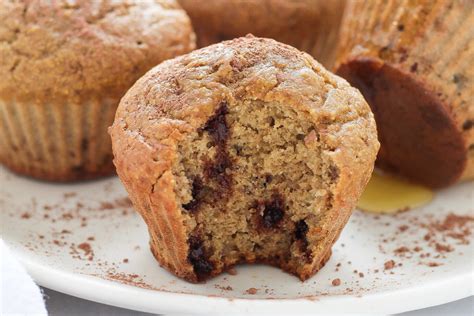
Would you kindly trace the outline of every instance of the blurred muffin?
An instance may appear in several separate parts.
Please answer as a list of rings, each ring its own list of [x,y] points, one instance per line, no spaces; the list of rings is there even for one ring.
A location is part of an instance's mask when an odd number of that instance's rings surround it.
[[[0,1],[0,95],[0,162],[18,173],[42,179],[64,181],[92,178],[112,173],[114,169],[112,162],[111,145],[106,129],[112,122],[120,98],[134,82],[150,68],[164,60],[194,49],[194,36],[190,22],[185,12],[173,0],[141,1],[137,0],[103,1],[86,0],[76,1],[37,1],[15,0],[11,1]]]
[[[331,248],[348,219],[371,174],[378,147],[375,123],[369,107],[360,93],[345,81],[327,71],[309,55],[273,40],[245,37],[212,45],[163,63],[151,70],[134,85],[121,100],[114,123],[110,129],[117,172],[137,210],[148,225],[152,252],[160,263],[173,273],[189,281],[196,282],[218,274],[240,262],[261,262],[277,266],[305,280],[318,271],[331,256]]]
[[[473,87],[474,73],[474,1],[465,0],[447,0],[393,1],[349,1],[341,32],[339,53],[336,65],[337,73],[361,90],[372,109],[376,119],[381,147],[378,158],[378,165],[384,169],[403,175],[419,183],[432,187],[442,187],[474,176],[474,91]]]
[[[217,0],[200,1],[192,0],[178,0],[190,17],[197,35],[198,46],[202,47],[225,40],[243,36],[250,33],[259,37],[268,37],[290,45],[309,53],[326,67],[331,67],[340,23],[346,0],[333,0],[329,1],[317,0]]]

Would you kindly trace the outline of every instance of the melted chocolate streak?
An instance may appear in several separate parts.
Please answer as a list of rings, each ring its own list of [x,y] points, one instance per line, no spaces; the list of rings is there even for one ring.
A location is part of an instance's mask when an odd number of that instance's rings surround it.
[[[225,118],[228,113],[227,103],[223,100],[215,113],[206,123],[200,132],[204,131],[208,133],[212,141],[212,145],[216,147],[216,155],[214,161],[209,161],[205,163],[204,170],[204,178],[208,181],[215,181],[219,186],[219,192],[211,192],[215,196],[219,196],[231,187],[231,176],[225,172],[226,170],[231,167],[231,160],[227,151],[226,152],[227,141],[229,137],[229,128]],[[198,210],[201,203],[204,187],[203,181],[197,176],[193,179],[192,188],[192,200],[183,206],[184,209],[191,212],[195,212]]]
[[[216,155],[214,161],[206,162],[204,173],[206,178],[215,180],[220,186],[222,191],[230,189],[232,177],[226,173],[226,169],[230,168],[232,164],[228,153],[226,149],[227,145],[227,141],[230,135],[228,123],[227,123],[225,118],[228,113],[228,107],[226,102],[222,101],[215,114],[211,117],[203,128],[204,131],[208,132],[213,144],[216,148]]]
[[[202,240],[195,236],[191,236],[188,241],[189,247],[188,260],[193,266],[194,271],[199,280],[201,280],[205,278],[211,273],[214,268],[213,264],[208,260],[205,251]]]
[[[194,212],[198,209],[200,202],[200,197],[201,193],[203,190],[203,185],[202,181],[199,177],[195,177],[192,184],[192,200],[186,204],[183,204],[183,208],[188,211],[190,212]]]
[[[222,101],[215,113],[206,123],[200,132],[204,131],[208,133],[212,141],[212,145],[216,147],[216,155],[214,161],[206,162],[204,168],[204,179],[207,181],[215,181],[219,186],[219,190],[212,192],[213,196],[218,197],[231,189],[232,180],[231,175],[225,172],[231,167],[232,162],[226,149],[229,136],[229,127],[225,118],[228,113],[228,106],[226,102]],[[197,236],[191,236],[188,240],[189,247],[188,260],[193,266],[194,271],[199,280],[205,279],[214,269],[214,265],[209,261],[208,256],[205,251],[202,239]],[[269,201],[257,202],[258,208],[263,207],[263,213],[260,221],[260,225],[267,229],[272,228],[277,228],[284,217],[285,209],[283,196],[275,193]],[[195,177],[192,184],[192,200],[188,203],[183,205],[183,208],[190,212],[194,212],[198,211],[203,195],[204,186],[203,182],[199,177]],[[306,235],[308,227],[305,221],[301,220],[295,224],[295,239],[302,241],[302,250],[306,250],[307,244]],[[269,183],[272,177],[267,175]]]
[[[204,131],[208,133],[212,141],[212,145],[216,147],[216,155],[214,161],[209,161],[204,164],[204,179],[206,182],[211,181],[218,183],[219,190],[212,192],[212,195],[217,197],[221,195],[226,191],[230,190],[232,181],[231,175],[227,174],[226,170],[231,167],[231,160],[226,149],[229,136],[229,127],[225,118],[228,113],[228,107],[226,102],[222,101],[215,113],[206,123],[200,132]],[[214,265],[209,260],[204,248],[203,241],[197,236],[191,236],[188,241],[189,247],[188,260],[192,265],[195,273],[199,280],[203,280],[213,271]],[[183,205],[183,208],[190,212],[197,212],[201,203],[205,186],[199,177],[194,177],[192,185],[192,200],[188,203]]]

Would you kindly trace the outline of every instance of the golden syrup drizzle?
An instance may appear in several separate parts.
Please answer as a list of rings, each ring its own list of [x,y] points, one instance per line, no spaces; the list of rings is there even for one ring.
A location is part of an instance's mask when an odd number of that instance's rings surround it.
[[[374,213],[393,214],[421,206],[428,203],[433,199],[434,193],[433,191],[420,185],[414,184],[403,179],[387,174],[382,174],[375,171],[359,201],[357,207],[364,211]]]

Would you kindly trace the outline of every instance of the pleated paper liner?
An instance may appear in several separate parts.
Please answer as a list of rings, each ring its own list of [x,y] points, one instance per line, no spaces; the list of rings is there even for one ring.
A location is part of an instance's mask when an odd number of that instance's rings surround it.
[[[0,100],[0,162],[19,174],[25,175],[44,180],[61,181],[68,181],[89,179],[111,174],[115,171],[112,162],[111,142],[107,130],[113,121],[118,100],[98,98],[91,98],[85,101],[68,100],[61,102],[27,101],[11,98],[7,100]]]
[[[433,141],[433,148],[444,146],[446,151],[437,155],[443,166],[458,166],[460,171],[453,167],[443,181],[434,179],[427,181],[426,185],[436,187],[443,186],[458,180],[474,177],[474,124],[474,109],[472,102],[474,91],[468,85],[474,78],[474,2],[461,0],[413,1],[349,1],[344,16],[340,35],[336,68],[337,72],[363,91],[378,118],[378,127],[386,136],[398,127],[387,127],[391,121],[398,121],[399,129],[410,130],[410,124],[403,127],[408,120],[414,120],[410,135],[400,135],[399,139],[418,139],[420,144],[405,152],[420,152],[426,140]],[[407,167],[395,166],[397,168],[413,168],[406,172],[415,174],[418,169],[428,168],[427,164],[419,162]],[[382,147],[379,158],[393,151],[394,146],[385,146],[382,134]],[[379,119],[388,107],[392,113],[391,118]],[[387,96],[384,100],[376,94],[383,90],[387,91]],[[414,113],[401,117],[396,117],[404,111]],[[395,110],[395,102],[403,110]],[[435,168],[430,173],[442,172]],[[373,78],[382,78],[376,84]],[[371,102],[370,99],[379,97],[377,101]],[[402,160],[407,157],[400,156],[396,158]]]

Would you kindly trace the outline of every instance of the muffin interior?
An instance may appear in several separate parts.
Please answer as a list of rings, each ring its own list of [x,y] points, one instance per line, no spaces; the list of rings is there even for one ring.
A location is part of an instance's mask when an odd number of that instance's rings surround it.
[[[277,103],[267,103],[255,100],[247,100],[230,104],[222,100],[215,113],[204,125],[181,142],[178,149],[180,158],[174,170],[177,176],[176,188],[189,237],[188,242],[189,248],[188,259],[199,279],[216,274],[239,262],[264,262],[295,272],[312,261],[312,252],[318,248],[318,226],[319,221],[331,207],[333,198],[330,189],[338,177],[339,171],[323,153],[316,126],[307,119],[308,115]]]

